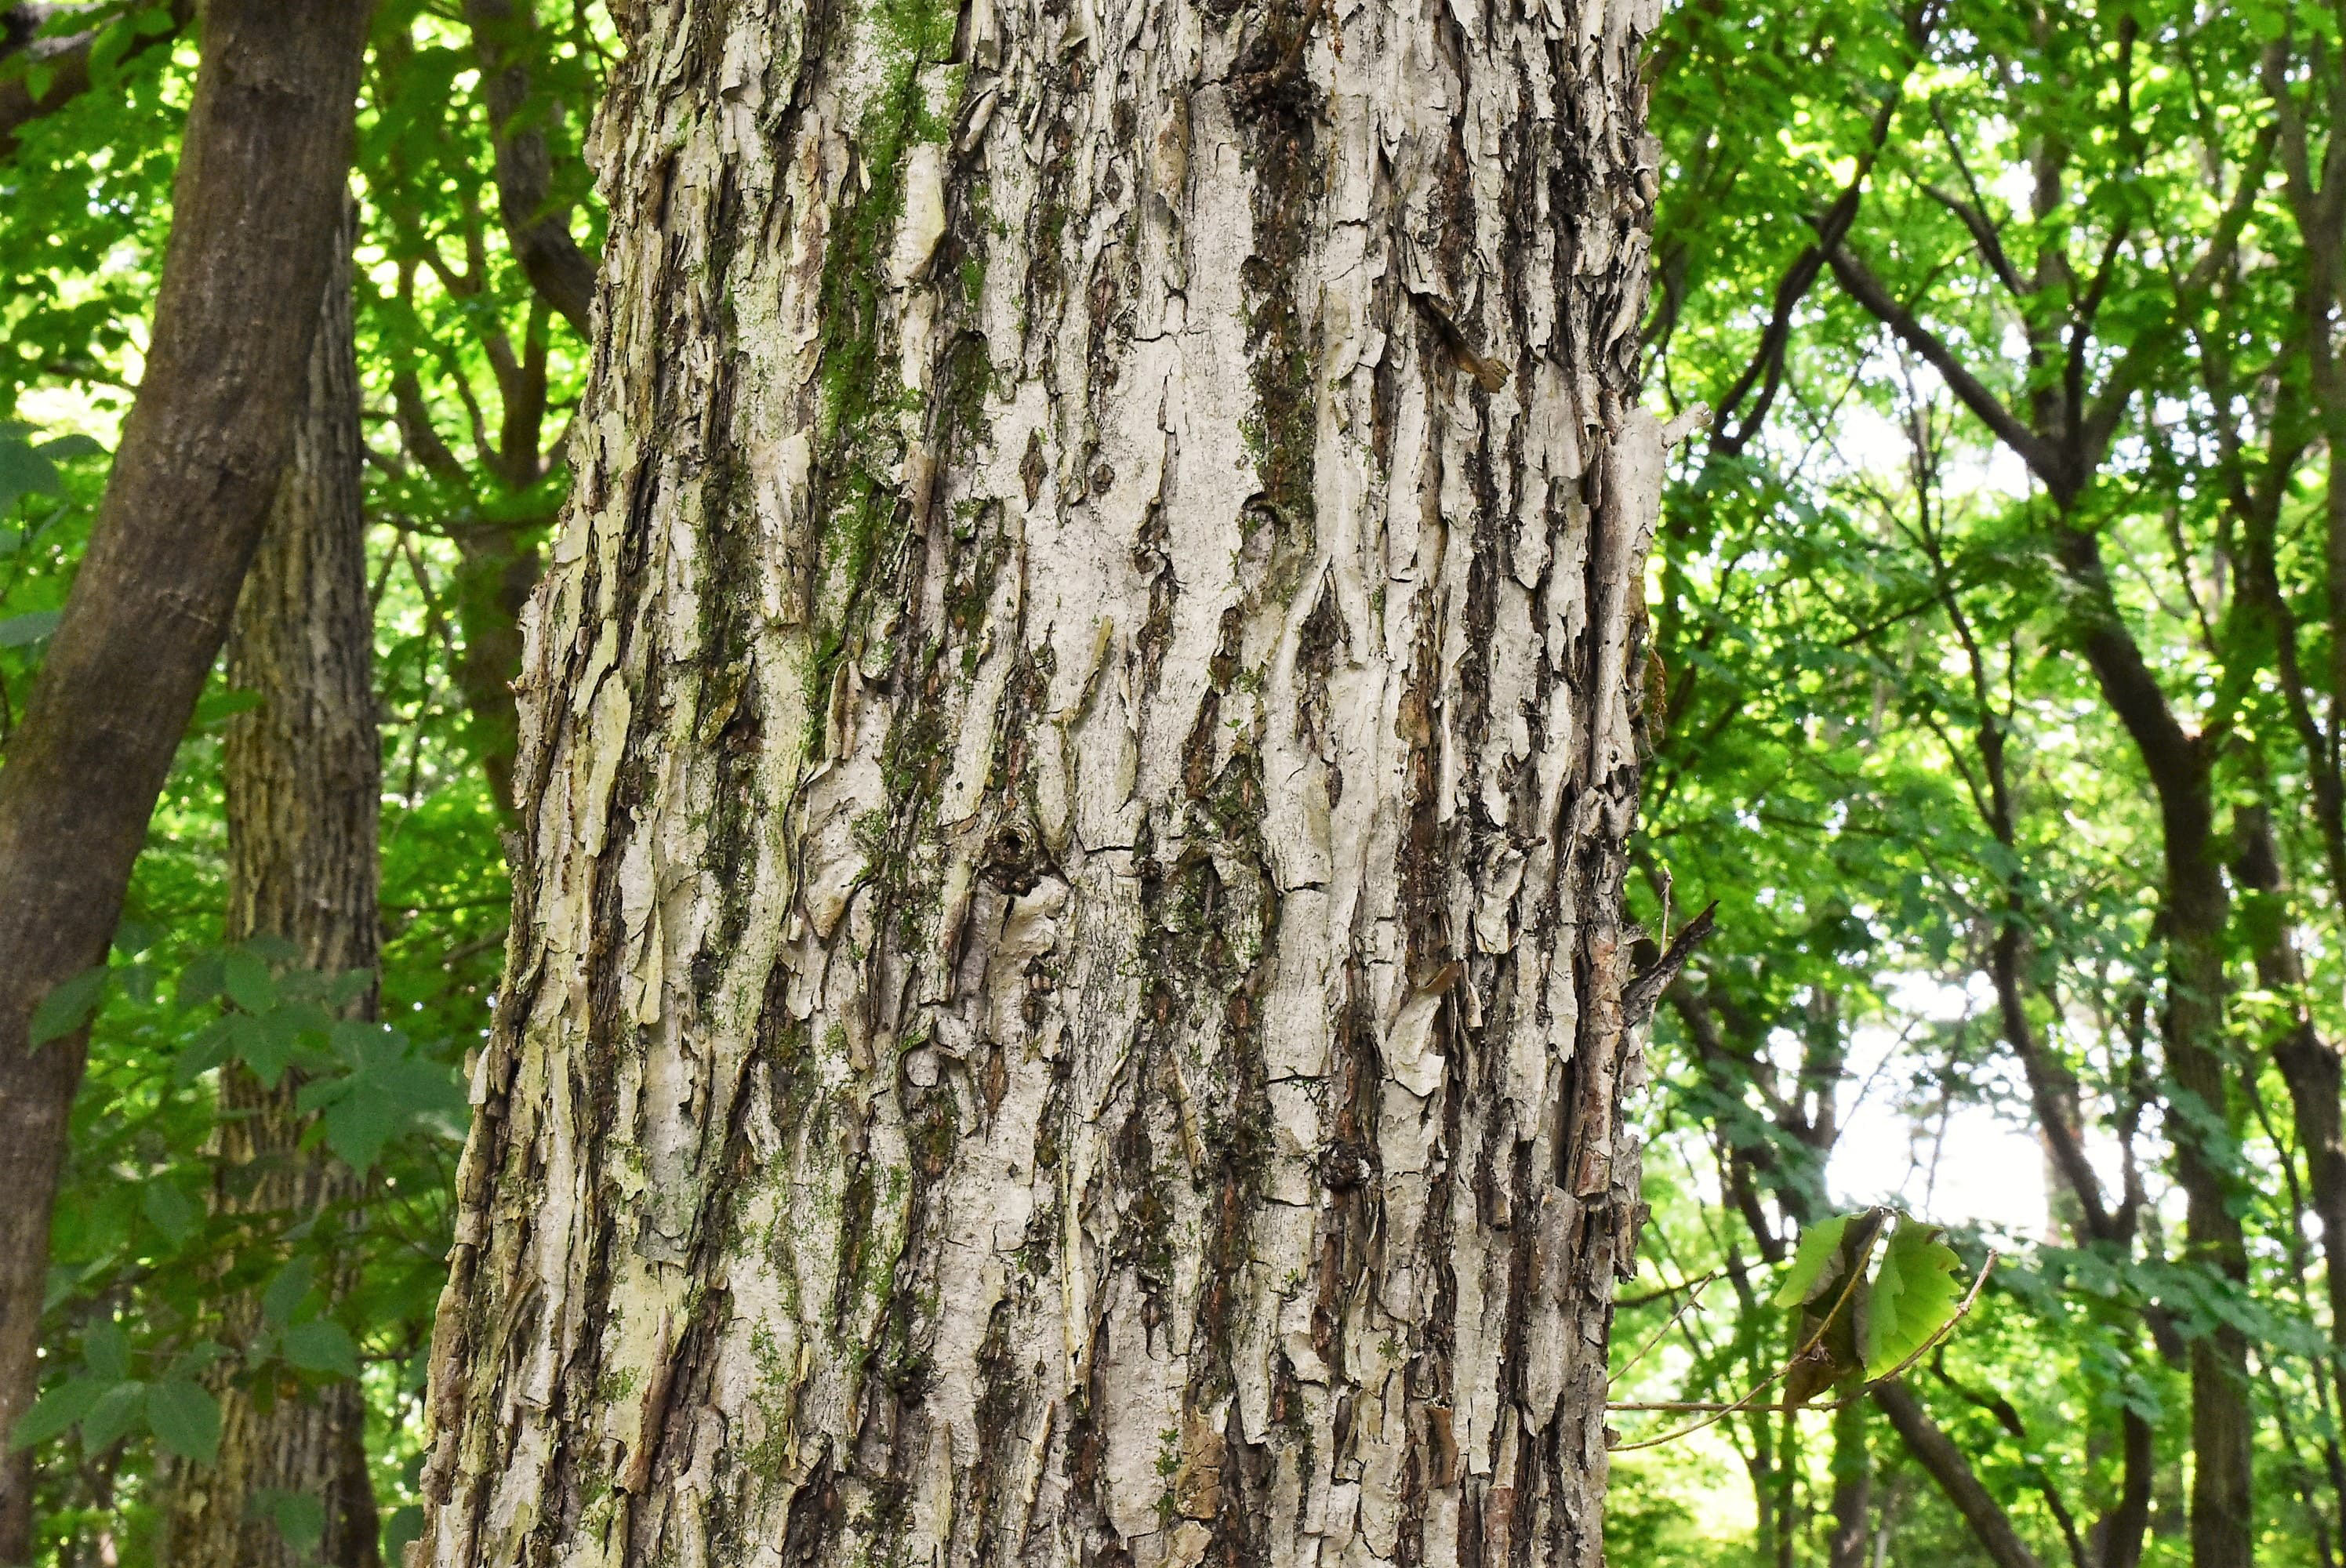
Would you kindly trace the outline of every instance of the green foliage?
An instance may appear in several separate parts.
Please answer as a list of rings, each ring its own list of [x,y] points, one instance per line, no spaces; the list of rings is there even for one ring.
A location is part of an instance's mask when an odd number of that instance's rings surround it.
[[[15,1436],[37,1457],[45,1562],[80,1563],[98,1538],[123,1564],[151,1564],[165,1463],[207,1461],[218,1439],[217,1390],[240,1385],[258,1400],[301,1399],[354,1379],[369,1406],[368,1449],[389,1562],[413,1534],[425,1355],[448,1243],[449,1180],[465,1123],[463,1064],[484,1035],[511,891],[482,756],[500,737],[474,699],[508,677],[476,673],[478,649],[511,628],[507,562],[520,582],[568,487],[558,453],[584,369],[579,343],[534,293],[497,225],[495,156],[473,38],[449,8],[391,0],[377,17],[359,126],[357,291],[379,708],[383,723],[382,953],[379,976],[306,974],[281,942],[221,942],[226,850],[219,781],[223,729],[257,699],[216,679],[203,697],[156,811],[110,961],[52,992],[34,1029],[49,1045],[87,1023],[90,1054],[53,1237],[43,1397]],[[26,125],[0,162],[0,743],[15,724],[73,583],[146,341],[200,28],[165,38],[168,9],[142,3],[58,15],[106,28],[89,91]],[[577,146],[611,56],[606,19],[547,0],[522,41],[534,90],[525,119],[547,140],[554,191],[591,257],[602,221]],[[311,1145],[352,1172],[352,1196],[311,1216],[255,1211],[241,1196],[254,1176],[222,1156],[222,1081],[232,1074],[293,1089]],[[321,1499],[271,1493],[250,1502],[301,1553],[323,1538]],[[344,1016],[369,984],[380,987],[380,1024]]]
[[[494,150],[473,38],[451,8],[393,0],[378,15],[359,124],[357,293],[379,700],[384,747],[382,958],[378,977],[304,974],[280,942],[221,943],[226,848],[219,783],[223,729],[257,699],[216,680],[203,697],[157,809],[113,954],[45,999],[33,1032],[47,1050],[87,1023],[90,1053],[53,1235],[43,1398],[13,1436],[36,1456],[44,1563],[86,1563],[96,1544],[132,1568],[154,1562],[157,1507],[168,1462],[207,1462],[219,1438],[216,1390],[240,1385],[257,1400],[303,1399],[355,1379],[369,1406],[368,1448],[389,1562],[413,1534],[424,1359],[448,1244],[449,1179],[465,1121],[463,1064],[484,1035],[511,890],[481,754],[499,735],[474,711],[478,649],[511,627],[505,563],[519,584],[568,487],[558,453],[585,367],[578,342],[534,293],[498,227]],[[0,745],[13,728],[66,601],[141,365],[201,24],[171,35],[168,7],[141,3],[57,9],[56,26],[100,28],[90,89],[26,124],[0,159]],[[524,118],[547,140],[556,202],[591,257],[602,222],[577,147],[612,53],[607,20],[548,0],[522,40],[534,92]],[[223,1156],[223,1080],[296,1086],[311,1144],[353,1174],[352,1196],[312,1217],[257,1211],[244,1198],[254,1175]],[[299,1552],[322,1539],[321,1501],[286,1493],[251,1501]],[[378,984],[381,1024],[349,1022],[347,1003]],[[26,57],[0,46],[0,76],[26,75]]]
[[[1862,1350],[1864,1375],[1870,1379],[1886,1377],[1919,1353],[1953,1321],[1959,1304],[1956,1254],[1940,1240],[1943,1228],[1902,1217],[1885,1248],[1867,1298]]]
[[[1869,1217],[1862,1215],[1842,1215],[1817,1223],[1802,1235],[1798,1248],[1774,1299],[1775,1306],[1785,1307],[1806,1305],[1819,1300],[1839,1283],[1845,1270],[1841,1252],[1843,1240],[1851,1225]]]
[[[2142,1561],[2184,1559],[2194,1349],[2227,1331],[2248,1340],[2258,1553],[2272,1561],[2322,1563],[2340,1500],[2330,1478],[2341,1405],[2303,1131],[2280,1047],[2346,1037],[2341,941],[2345,867],[2326,840],[2341,714],[2331,440],[2346,426],[2340,379],[2326,363],[2341,209],[2304,195],[2335,176],[2334,14],[2290,4],[2246,10],[1957,5],[1891,12],[1817,0],[1666,13],[1651,72],[1665,148],[1649,383],[1673,412],[1699,401],[1722,409],[1708,440],[1681,452],[1648,593],[1664,712],[1648,774],[1638,893],[1658,922],[1720,900],[1718,934],[1657,1021],[1646,1270],[1621,1338],[1639,1345],[1684,1306],[1681,1285],[1718,1272],[1698,1309],[1629,1376],[1640,1398],[1731,1400],[1783,1367],[1847,1279],[1839,1214],[1864,1202],[1949,1220],[1947,1188],[2026,1190],[2042,1171],[2042,1212],[1977,1215],[1943,1233],[1912,1218],[1892,1232],[1868,1282],[1861,1342],[1826,1370],[1844,1390],[1921,1351],[1902,1380],[2046,1561],[2061,1560],[2116,1517],[2130,1486],[2155,1497]],[[1734,1414],[1684,1444],[1623,1457],[1615,1483],[1627,1507],[1740,1505],[1725,1540],[1664,1548],[1691,1562],[1845,1560],[1831,1511],[1864,1476],[1870,1524],[1897,1561],[1981,1547],[1932,1480],[1864,1407]],[[2224,995],[2178,982],[2170,954],[2169,832],[2191,813],[2165,811],[2094,650],[2115,628],[2198,745],[2232,919],[2223,939]],[[1979,415],[1984,396],[2047,438],[2111,421],[2067,499]],[[2184,1091],[2161,1035],[2177,999],[2217,1002],[2217,1097]],[[2186,1146],[2214,1167],[2245,1235],[2239,1266],[2193,1237],[2178,1162]],[[1812,249],[1829,220],[1848,256],[1909,314],[1902,336]],[[2049,1115],[2084,1149],[2098,1217],[2039,1148]],[[1958,1334],[1930,1338],[1991,1246],[2005,1259]],[[2251,886],[2241,858],[2259,814],[2271,827],[2280,887]],[[2106,571],[2096,591],[2063,555],[2065,531],[2090,535]],[[1990,1127],[2028,1136],[1978,1152]]]
[[[315,1550],[323,1538],[327,1522],[324,1502],[308,1493],[272,1489],[260,1489],[251,1496],[250,1512],[256,1517],[265,1518],[274,1524],[281,1538],[297,1554],[305,1556]]]
[[[83,971],[55,986],[36,1006],[30,1023],[29,1044],[35,1048],[86,1026],[97,1009],[109,973],[103,963]]]
[[[222,1427],[219,1402],[209,1391],[187,1378],[169,1378],[151,1385],[145,1393],[148,1423],[162,1446],[172,1453],[199,1464],[209,1465],[216,1456]]]
[[[222,1421],[217,1399],[195,1379],[219,1353],[219,1347],[201,1341],[185,1348],[150,1377],[133,1376],[133,1352],[124,1329],[111,1322],[99,1322],[84,1331],[81,1367],[46,1390],[11,1436],[12,1448],[36,1448],[77,1429],[84,1448],[105,1450],[138,1431],[148,1431],[166,1451],[196,1463],[209,1464],[216,1455]]]

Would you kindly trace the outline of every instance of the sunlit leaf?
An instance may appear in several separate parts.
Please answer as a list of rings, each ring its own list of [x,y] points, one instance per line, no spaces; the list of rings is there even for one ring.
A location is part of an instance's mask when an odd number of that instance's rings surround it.
[[[1816,1298],[1839,1279],[1841,1268],[1838,1254],[1847,1227],[1859,1216],[1842,1215],[1817,1222],[1804,1232],[1773,1300],[1777,1307],[1799,1306]]]
[[[1951,1320],[1961,1298],[1955,1272],[1961,1264],[1957,1255],[1940,1239],[1942,1229],[1904,1217],[1892,1235],[1872,1284],[1865,1324],[1864,1357],[1867,1378],[1882,1377],[1920,1349]]]

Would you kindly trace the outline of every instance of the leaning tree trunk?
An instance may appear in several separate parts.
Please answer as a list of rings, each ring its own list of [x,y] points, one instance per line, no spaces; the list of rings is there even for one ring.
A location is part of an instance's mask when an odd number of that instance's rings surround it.
[[[372,677],[372,624],[365,567],[360,415],[346,227],[310,361],[308,401],[260,546],[243,585],[226,647],[229,681],[262,700],[230,725],[225,746],[225,792],[230,846],[229,940],[276,935],[291,941],[305,969],[338,973],[374,970],[378,960],[380,744]],[[166,1559],[172,1568],[286,1568],[318,1560],[335,1568],[370,1568],[380,1561],[377,1521],[363,1449],[365,1402],[356,1383],[340,1380],[306,1398],[286,1390],[264,1400],[231,1375],[216,1383],[224,1419],[217,1463],[179,1468],[168,1496]],[[332,1227],[359,1195],[360,1177],[313,1140],[304,1148],[295,1074],[269,1088],[240,1065],[220,1074],[221,1134],[216,1211],[246,1217],[257,1239],[321,1215]],[[294,1550],[257,1502],[271,1492],[300,1492],[325,1504],[326,1534],[312,1552]],[[215,1304],[230,1343],[250,1343],[262,1328],[259,1299],[249,1292]],[[372,983],[350,1007],[352,1016],[375,1015]]]
[[[1635,794],[1643,561],[1658,494],[1663,434],[1634,404],[1654,167],[1636,65],[1649,0],[1477,11],[1425,3],[971,2],[965,10],[675,1],[618,9],[638,36],[596,139],[613,215],[574,498],[535,609],[524,667],[517,912],[498,1026],[478,1064],[453,1270],[434,1342],[425,1562],[440,1564],[1089,1562],[1597,1563],[1609,1301],[1641,1212],[1620,1097],[1636,1074],[1620,881]]]
[[[32,1405],[38,1387],[50,1216],[87,1042],[81,1030],[32,1050],[29,1025],[37,1003],[56,986],[105,960],[153,806],[219,648],[289,447],[325,282],[348,161],[370,0],[209,0],[203,9],[202,57],[173,186],[173,219],[141,381],[70,596],[0,769],[0,1433]],[[0,1563],[26,1562],[32,1547],[33,1454],[0,1444]]]

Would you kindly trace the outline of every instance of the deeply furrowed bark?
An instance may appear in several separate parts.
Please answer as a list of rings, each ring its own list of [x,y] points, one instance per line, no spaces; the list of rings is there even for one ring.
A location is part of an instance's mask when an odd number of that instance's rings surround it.
[[[360,417],[346,228],[341,262],[329,284],[309,370],[308,402],[256,556],[245,579],[226,649],[230,684],[260,696],[260,706],[230,722],[225,746],[225,802],[230,852],[229,940],[277,935],[295,944],[302,968],[335,973],[373,970],[378,962],[380,745],[371,668],[372,623],[366,582]],[[355,1382],[336,1382],[306,1396],[290,1387],[265,1402],[229,1374],[214,1381],[224,1418],[217,1463],[178,1468],[169,1495],[165,1560],[174,1568],[291,1568],[315,1560],[338,1568],[370,1568],[379,1562],[378,1525],[363,1450],[365,1403]],[[303,1149],[294,1074],[266,1088],[250,1072],[233,1065],[220,1074],[221,1143],[215,1211],[250,1216],[257,1237],[352,1203],[361,1178],[318,1144]],[[270,1492],[296,1492],[324,1502],[327,1532],[314,1552],[296,1552],[256,1502]],[[261,1329],[260,1303],[250,1293],[218,1304],[228,1342],[250,1342]],[[351,1016],[375,1015],[372,986],[351,1004]]]
[[[1597,1563],[1609,1302],[1638,1224],[1636,1151],[1618,1114],[1639,1050],[1623,1014],[1622,844],[1634,821],[1643,561],[1658,495],[1663,433],[1633,402],[1655,161],[1636,70],[1643,3],[1507,9],[1165,1],[768,4],[617,7],[638,36],[595,138],[613,215],[573,500],[531,620],[524,667],[516,920],[497,1031],[479,1064],[451,1279],[434,1341],[425,1562],[440,1564],[929,1562]]]
[[[174,186],[174,216],[146,363],[87,553],[0,772],[0,1186],[10,1201],[0,1205],[0,1434],[33,1403],[51,1209],[87,1039],[82,1032],[29,1049],[33,1010],[58,984],[104,960],[155,799],[224,635],[288,448],[315,326],[315,311],[284,303],[321,299],[343,185],[368,7],[362,0],[321,0],[290,7],[267,0],[213,0],[205,7],[203,56]],[[31,1542],[31,1454],[21,1451],[0,1456],[0,1563],[26,1561]]]

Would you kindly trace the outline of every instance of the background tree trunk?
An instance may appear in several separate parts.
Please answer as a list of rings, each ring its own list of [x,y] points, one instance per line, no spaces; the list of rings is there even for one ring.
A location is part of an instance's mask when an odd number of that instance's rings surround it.
[[[1642,133],[1641,3],[1498,14],[1419,4],[1185,5],[769,6],[681,0],[642,26],[597,135],[613,214],[577,484],[525,645],[515,927],[497,1033],[478,1066],[452,1277],[434,1342],[428,1563],[1202,1562],[1598,1563],[1609,1302],[1641,1215],[1620,1096],[1638,1074],[1620,878],[1635,808],[1644,557],[1658,502],[1664,435],[1634,404],[1656,148]]]
[[[260,695],[260,705],[230,723],[225,748],[225,796],[230,853],[229,940],[277,935],[293,942],[302,968],[335,973],[374,970],[378,962],[380,749],[372,674],[372,620],[366,574],[360,415],[346,223],[311,356],[307,408],[230,629],[226,657],[230,685]],[[307,1398],[286,1390],[264,1406],[232,1375],[215,1382],[224,1418],[217,1464],[178,1467],[171,1493],[166,1560],[175,1568],[288,1568],[318,1559],[336,1568],[366,1568],[379,1561],[378,1528],[364,1451],[365,1403],[355,1382],[334,1382]],[[260,1233],[355,1201],[362,1178],[320,1145],[302,1149],[298,1074],[270,1088],[240,1064],[220,1072],[221,1150],[216,1208],[253,1216]],[[251,1502],[265,1492],[316,1497],[326,1505],[326,1535],[313,1554],[294,1550]],[[218,1304],[229,1343],[250,1343],[261,1329],[260,1300],[248,1296]],[[348,1013],[372,1019],[376,994],[372,983]]]
[[[104,960],[154,801],[222,638],[274,492],[302,394],[317,313],[287,303],[321,299],[348,170],[353,107],[370,8],[364,0],[324,0],[289,8],[271,0],[213,0],[205,7],[203,56],[174,188],[174,219],[144,372],[84,561],[0,772],[0,1187],[10,1198],[0,1209],[0,1432],[6,1431],[35,1398],[49,1224],[68,1115],[84,1064],[85,1033],[28,1049],[32,1011],[56,984]],[[25,1561],[32,1530],[29,1455],[0,1459],[0,1563]]]

